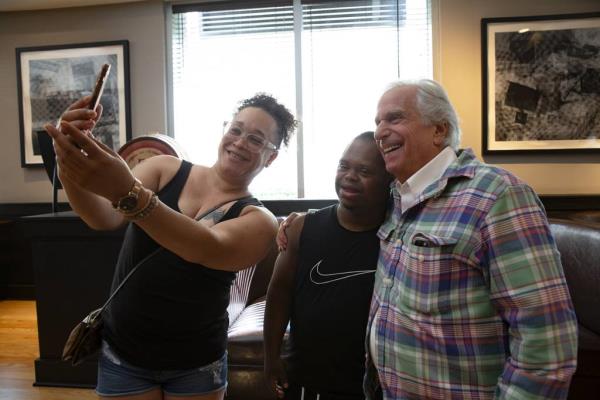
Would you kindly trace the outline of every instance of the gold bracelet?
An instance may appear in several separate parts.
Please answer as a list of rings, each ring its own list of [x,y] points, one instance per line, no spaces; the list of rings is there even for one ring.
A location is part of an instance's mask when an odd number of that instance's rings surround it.
[[[126,218],[133,220],[140,220],[145,218],[148,217],[152,210],[157,206],[158,202],[158,196],[154,193],[153,192],[147,204],[141,210],[136,213],[132,215],[126,215]]]

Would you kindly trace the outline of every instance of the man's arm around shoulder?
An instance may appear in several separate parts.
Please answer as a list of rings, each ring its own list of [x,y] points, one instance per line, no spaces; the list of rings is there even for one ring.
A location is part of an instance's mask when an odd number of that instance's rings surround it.
[[[299,256],[300,235],[303,227],[305,216],[301,215],[295,219],[286,230],[288,239],[286,250],[279,253],[275,265],[273,274],[268,288],[264,324],[265,368],[265,375],[268,387],[281,398],[284,394],[282,389],[287,386],[287,378],[281,358],[281,350],[284,336],[290,317],[295,278]]]

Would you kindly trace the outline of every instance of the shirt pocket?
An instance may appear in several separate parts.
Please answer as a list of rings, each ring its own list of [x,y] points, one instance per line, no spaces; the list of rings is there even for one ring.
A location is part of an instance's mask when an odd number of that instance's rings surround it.
[[[399,288],[403,306],[420,313],[430,315],[438,315],[448,313],[459,296],[461,284],[469,273],[467,264],[461,261],[461,255],[456,253],[460,238],[455,236],[443,236],[429,233],[417,232],[410,235],[407,239],[400,255],[398,267],[402,270],[402,283]]]
[[[382,279],[389,278],[393,278],[395,271],[395,262],[402,250],[402,241],[401,239],[402,233],[392,228],[384,229],[383,225],[378,232],[378,236],[380,240],[380,248],[375,276],[375,288],[380,287]]]

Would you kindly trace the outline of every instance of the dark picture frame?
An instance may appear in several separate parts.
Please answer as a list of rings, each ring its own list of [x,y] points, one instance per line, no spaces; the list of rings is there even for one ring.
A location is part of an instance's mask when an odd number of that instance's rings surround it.
[[[131,138],[130,94],[129,71],[129,42],[125,40],[101,42],[16,48],[17,77],[19,108],[21,159],[21,167],[34,167],[43,165],[38,135],[44,132],[43,126],[48,123],[56,123],[68,106],[78,99],[91,93],[102,64],[107,63],[111,65],[111,70],[105,86],[101,101],[103,108],[102,118],[94,129],[94,136],[116,151]]]
[[[506,154],[591,153],[600,152],[600,12],[594,13],[521,17],[487,18],[481,19],[482,55],[482,154]]]

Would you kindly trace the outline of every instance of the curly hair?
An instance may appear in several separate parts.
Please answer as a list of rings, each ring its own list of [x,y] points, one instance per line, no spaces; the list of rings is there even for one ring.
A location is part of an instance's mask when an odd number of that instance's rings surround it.
[[[261,109],[267,113],[276,121],[278,128],[278,140],[277,147],[279,148],[282,142],[287,146],[288,146],[291,137],[298,123],[291,112],[283,105],[278,102],[273,96],[265,93],[257,93],[252,97],[241,101],[237,111],[238,112],[248,107],[255,107]]]

